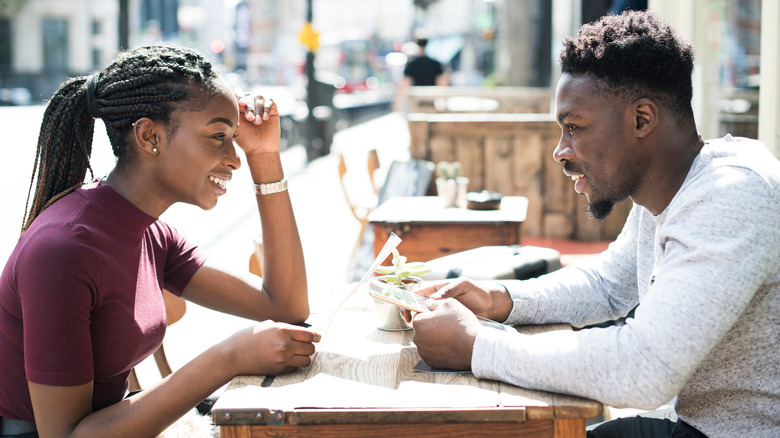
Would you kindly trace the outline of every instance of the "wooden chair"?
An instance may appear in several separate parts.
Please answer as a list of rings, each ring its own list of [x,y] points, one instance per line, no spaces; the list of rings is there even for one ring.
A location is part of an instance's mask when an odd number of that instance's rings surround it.
[[[404,161],[396,160],[391,163],[379,193],[375,207],[380,205],[389,199],[401,196],[422,196],[432,193],[432,185],[434,180],[435,164],[431,161],[419,159],[410,159]],[[353,273],[351,281],[359,281],[374,258],[374,234],[372,228],[364,226],[361,231],[361,235],[355,255],[351,264]]]
[[[338,170],[340,183],[346,200],[353,216],[358,220],[361,226],[358,236],[362,236],[368,224],[368,215],[377,204],[377,198],[375,193],[371,196],[365,196],[360,201],[355,192],[348,188],[349,182],[347,176],[347,169],[344,156],[339,154],[339,165]],[[369,173],[369,177],[372,182],[372,193],[375,189],[372,173]],[[371,169],[371,159],[369,159],[369,169]],[[359,238],[357,244],[361,244]]]
[[[377,153],[376,149],[370,149],[368,152],[367,167],[368,165],[368,175],[374,192],[378,197],[382,184],[376,180],[376,173],[380,168],[380,164]]]
[[[258,276],[262,277],[263,273],[262,271],[263,261],[263,246],[262,235],[257,235],[253,240],[255,250],[250,257],[249,262],[249,271],[254,274]]]
[[[163,289],[163,295],[166,311],[167,324],[168,326],[180,320],[184,315],[186,311],[186,300],[176,296]],[[173,373],[165,354],[164,347],[162,344],[153,354],[155,362],[160,373],[162,379]],[[129,385],[128,391],[142,389],[134,368],[128,377]]]

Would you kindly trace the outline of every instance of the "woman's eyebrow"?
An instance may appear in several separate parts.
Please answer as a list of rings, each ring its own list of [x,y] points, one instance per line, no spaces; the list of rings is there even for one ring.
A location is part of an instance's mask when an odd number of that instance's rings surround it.
[[[233,122],[228,119],[223,117],[215,117],[206,123],[205,125],[208,125],[216,123],[224,123],[231,127],[233,126]]]

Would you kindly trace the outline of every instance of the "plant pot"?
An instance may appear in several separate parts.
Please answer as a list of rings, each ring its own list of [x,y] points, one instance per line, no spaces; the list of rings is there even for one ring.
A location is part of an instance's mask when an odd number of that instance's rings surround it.
[[[467,203],[466,199],[467,187],[470,180],[466,177],[458,177],[455,179],[447,179],[439,177],[435,179],[438,196],[442,198],[444,202],[444,208],[456,207],[461,208],[465,208]]]
[[[377,329],[385,331],[402,331],[412,329],[411,325],[404,320],[402,314],[402,309],[395,305],[378,299],[374,299],[377,321]],[[404,284],[395,286],[410,291],[419,287],[423,280],[418,277],[407,277],[402,280]],[[370,278],[369,282],[373,282],[386,283],[383,276]]]

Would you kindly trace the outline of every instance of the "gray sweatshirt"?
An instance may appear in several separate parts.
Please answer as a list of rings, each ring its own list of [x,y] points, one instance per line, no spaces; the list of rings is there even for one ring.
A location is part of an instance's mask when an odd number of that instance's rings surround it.
[[[474,376],[505,381],[521,386],[583,396],[612,406],[653,409],[677,396],[675,409],[679,417],[710,437],[780,437],[780,163],[759,141],[728,137],[708,142],[694,162],[685,181],[665,211],[656,216],[635,205],[621,233],[595,263],[568,267],[533,280],[503,282],[515,302],[507,323],[522,324],[565,322],[577,327],[622,317],[639,303],[634,315],[623,326],[522,335],[484,329],[477,335],[472,362]]]

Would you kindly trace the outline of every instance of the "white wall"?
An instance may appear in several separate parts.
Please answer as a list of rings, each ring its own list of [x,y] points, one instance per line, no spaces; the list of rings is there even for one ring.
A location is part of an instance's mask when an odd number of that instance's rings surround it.
[[[759,125],[758,136],[776,156],[780,158],[780,31],[777,26],[780,21],[780,3],[775,0],[763,0],[761,15],[761,47],[759,113]]]

